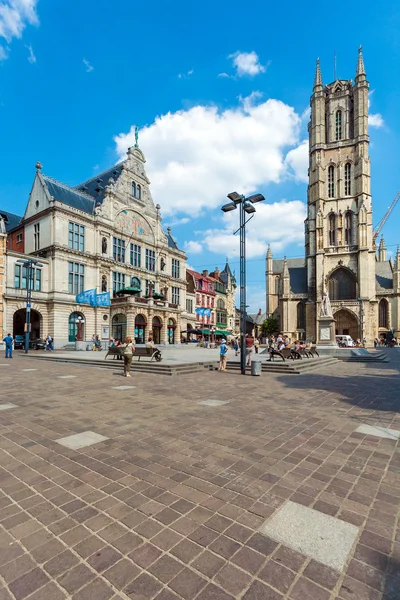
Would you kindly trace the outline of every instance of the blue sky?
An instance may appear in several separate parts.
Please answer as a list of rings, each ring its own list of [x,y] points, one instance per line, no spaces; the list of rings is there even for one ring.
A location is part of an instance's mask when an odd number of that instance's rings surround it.
[[[397,1],[384,2],[385,10],[378,14],[375,3],[356,1],[341,8],[320,3],[316,12],[293,0],[283,5],[256,0],[248,5],[235,1],[197,3],[156,1],[142,2],[91,0],[0,0],[0,114],[1,148],[0,207],[22,215],[34,176],[36,160],[41,160],[45,173],[73,186],[116,162],[131,142],[134,125],[140,128],[139,143],[147,158],[147,171],[152,183],[153,199],[161,205],[165,225],[170,224],[180,246],[187,249],[189,265],[197,269],[222,266],[228,254],[232,267],[238,271],[238,248],[231,234],[236,224],[236,214],[223,215],[219,209],[228,191],[262,191],[267,199],[249,226],[248,279],[250,310],[264,309],[264,260],[267,243],[271,242],[275,257],[303,255],[303,219],[305,213],[308,109],[316,58],[320,57],[324,84],[333,80],[333,52],[337,53],[337,76],[346,79],[355,77],[358,44],[363,45],[367,76],[372,90],[370,111],[374,114],[370,151],[375,225],[380,219],[400,187],[398,165],[400,153],[400,9]],[[389,252],[399,244],[400,203],[383,231]]]

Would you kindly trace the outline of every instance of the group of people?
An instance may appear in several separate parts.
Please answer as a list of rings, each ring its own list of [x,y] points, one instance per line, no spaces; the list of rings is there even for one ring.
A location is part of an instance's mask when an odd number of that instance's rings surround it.
[[[246,351],[246,366],[250,366],[253,353],[258,354],[260,343],[259,339],[252,336],[246,333],[244,342]],[[219,367],[219,371],[225,371],[226,369],[227,356],[228,348],[226,339],[222,339],[219,348],[220,360]],[[240,344],[239,339],[236,337],[231,340],[230,344],[233,351],[235,351],[235,356],[238,356],[240,349]]]
[[[14,339],[10,332],[3,339],[5,346],[5,358],[13,358],[12,354],[14,347]],[[54,339],[49,333],[45,339],[45,351],[54,351]]]

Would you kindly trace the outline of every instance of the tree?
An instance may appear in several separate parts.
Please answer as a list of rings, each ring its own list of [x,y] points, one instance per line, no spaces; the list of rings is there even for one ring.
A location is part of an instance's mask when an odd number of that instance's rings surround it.
[[[261,330],[264,336],[269,336],[273,334],[278,333],[279,327],[279,323],[277,319],[273,317],[269,317],[263,322],[261,326]]]

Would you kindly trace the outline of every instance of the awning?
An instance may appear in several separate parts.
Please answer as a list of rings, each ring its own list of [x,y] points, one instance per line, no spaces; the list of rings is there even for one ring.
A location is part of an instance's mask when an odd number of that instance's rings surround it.
[[[116,292],[116,296],[129,295],[141,294],[141,289],[134,287],[130,287],[128,286]]]

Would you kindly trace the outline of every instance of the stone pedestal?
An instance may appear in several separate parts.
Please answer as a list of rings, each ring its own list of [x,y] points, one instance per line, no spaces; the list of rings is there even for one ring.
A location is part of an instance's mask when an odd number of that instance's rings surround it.
[[[335,335],[335,319],[331,316],[320,316],[317,320],[317,346],[327,348],[335,348],[337,347]]]
[[[75,350],[78,351],[85,351],[88,342],[75,340]]]

